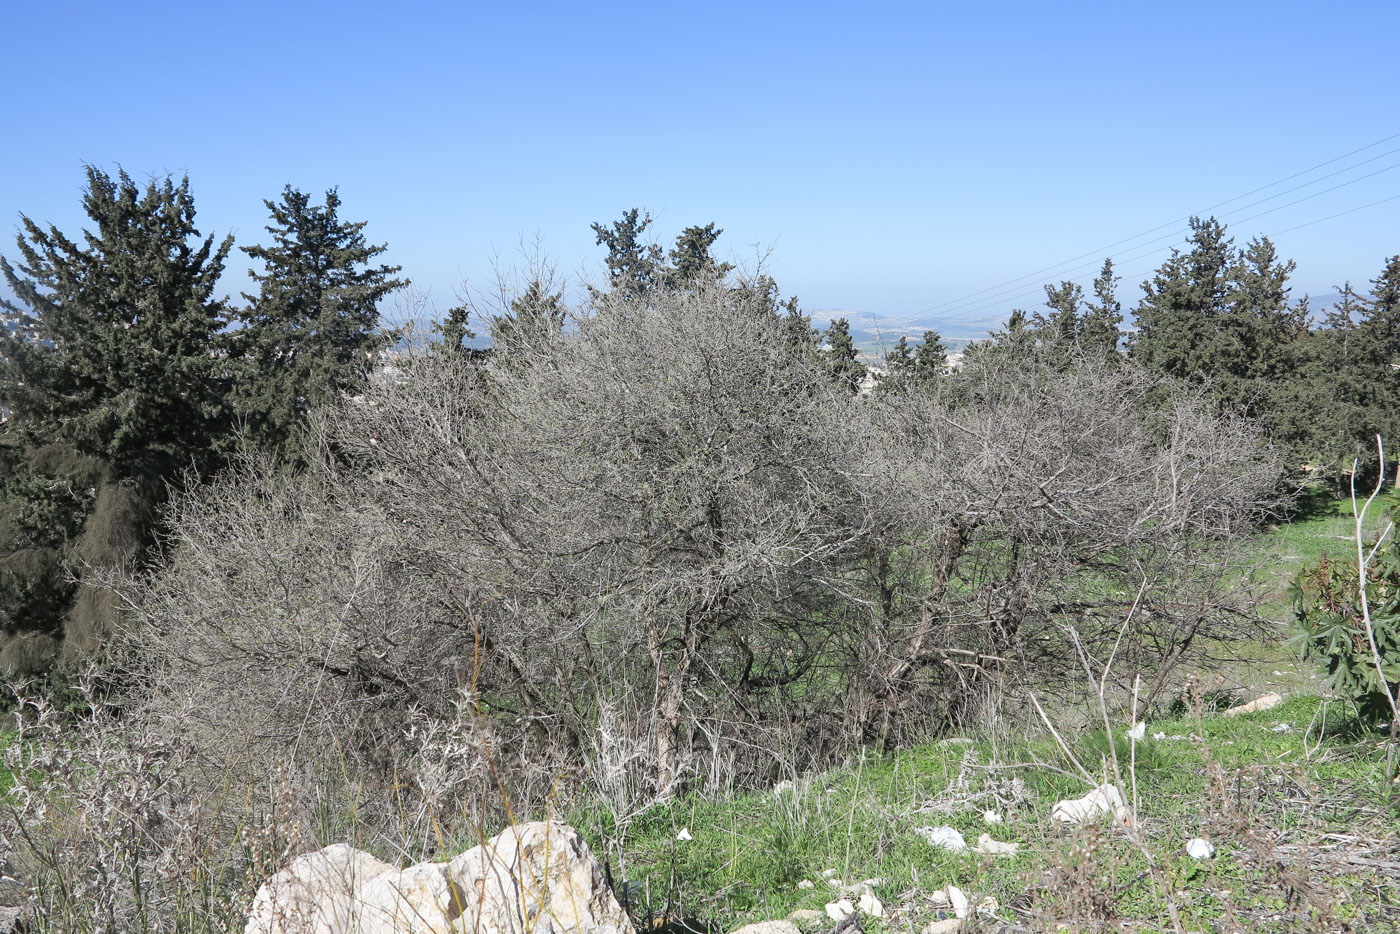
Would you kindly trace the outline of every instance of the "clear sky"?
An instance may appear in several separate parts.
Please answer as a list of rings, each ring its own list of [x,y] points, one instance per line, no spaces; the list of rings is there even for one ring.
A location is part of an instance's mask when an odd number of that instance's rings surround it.
[[[361,220],[440,311],[464,289],[488,289],[494,264],[520,265],[521,243],[538,241],[564,274],[598,276],[601,253],[588,226],[637,205],[650,210],[663,240],[690,224],[714,221],[726,230],[716,248],[741,262],[771,250],[769,269],[807,307],[972,323],[1036,304],[1037,271],[1087,252],[1073,276],[1089,281],[1107,251],[1135,287],[1185,223],[1110,251],[1101,248],[1400,132],[1399,2],[1042,3],[362,3],[185,3],[16,1],[7,5],[0,47],[7,133],[0,150],[0,251],[11,256],[18,213],[77,232],[83,166],[190,175],[202,228],[256,243],[267,220],[262,203],[289,183],[313,193],[339,185],[343,218]],[[1400,194],[1400,136],[1218,210],[1242,241]],[[1298,261],[1295,294],[1368,281],[1400,247],[1400,198],[1275,236],[1282,253]],[[1333,172],[1336,176],[1239,212],[1226,212]],[[236,255],[228,292],[245,288],[246,256]],[[1017,289],[959,298],[1028,275]]]

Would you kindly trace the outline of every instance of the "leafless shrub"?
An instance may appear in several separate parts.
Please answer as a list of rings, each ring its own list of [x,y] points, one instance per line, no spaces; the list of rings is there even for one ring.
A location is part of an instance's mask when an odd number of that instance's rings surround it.
[[[1250,629],[1255,619],[1234,542],[1267,514],[1280,462],[1247,424],[1215,417],[1198,401],[1116,360],[1080,359],[1067,367],[1062,357],[1028,352],[1009,359],[999,355],[974,356],[965,373],[939,396],[896,396],[876,416],[887,461],[891,482],[905,488],[912,546],[877,574],[879,590],[897,596],[883,601],[882,632],[892,645],[878,693],[887,718],[915,695],[925,695],[917,710],[946,697],[943,715],[963,719],[989,683],[1071,685],[1079,649],[1067,642],[1065,623],[1073,623],[1085,647],[1102,661],[1116,644],[1125,671],[1156,673],[1147,700],[1160,692],[1172,667],[1208,638],[1233,638]],[[1140,587],[1142,605],[1120,645],[1118,630]]]
[[[1229,597],[1228,541],[1259,514],[1277,466],[1255,437],[1124,366],[1027,360],[972,366],[943,396],[908,392],[867,400],[835,387],[806,349],[792,345],[766,291],[721,285],[631,299],[597,295],[574,329],[540,328],[508,361],[483,366],[466,354],[415,352],[379,373],[363,394],[319,415],[320,458],[296,476],[252,459],[170,507],[169,568],[122,590],[133,626],[116,645],[110,678],[118,717],[101,711],[87,726],[94,772],[147,777],[129,793],[156,810],[132,819],[117,870],[165,880],[179,847],[217,840],[245,872],[289,846],[349,837],[385,855],[430,855],[587,787],[602,797],[620,822],[680,788],[750,784],[828,764],[861,743],[894,742],[964,719],[1029,681],[1062,679],[1078,664],[1063,622],[1075,619],[1085,653],[1108,653],[1140,585],[1142,606],[1119,650],[1128,671],[1171,665],[1204,635],[1228,632],[1244,608]],[[25,807],[111,808],[94,786],[66,791],[51,783]],[[54,867],[79,859],[82,835],[49,841],[44,833],[24,844]],[[152,900],[129,886],[108,911],[126,928]],[[173,880],[153,897],[171,904],[187,897]]]
[[[789,341],[766,296],[719,285],[637,299],[599,296],[573,335],[545,328],[506,366],[478,367],[446,353],[407,357],[356,400],[324,415],[324,464],[293,480],[256,464],[176,507],[176,560],[135,602],[144,621],[127,655],[162,697],[148,706],[226,772],[247,762],[353,762],[353,775],[386,775],[404,767],[408,715],[453,723],[464,691],[481,715],[477,740],[537,787],[581,769],[638,805],[687,781],[717,786],[826,763],[850,747],[973,716],[973,704],[1031,679],[1064,680],[1075,664],[1062,624],[1073,619],[1087,652],[1107,652],[1142,580],[1142,606],[1119,650],[1125,671],[1166,670],[1204,636],[1230,634],[1248,617],[1246,601],[1233,597],[1228,543],[1263,510],[1278,464],[1254,435],[1121,363],[980,357],[946,394],[896,393],[876,402],[843,394]]]

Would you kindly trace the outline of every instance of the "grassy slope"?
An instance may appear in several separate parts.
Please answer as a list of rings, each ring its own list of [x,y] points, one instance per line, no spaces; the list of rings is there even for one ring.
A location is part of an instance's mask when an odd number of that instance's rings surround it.
[[[570,814],[589,836],[617,839],[626,864],[613,870],[633,884],[639,915],[698,916],[729,930],[739,922],[780,918],[797,909],[821,909],[839,893],[823,873],[848,884],[874,878],[873,890],[893,911],[883,922],[867,920],[867,929],[917,930],[938,912],[929,894],[950,884],[1001,905],[994,916],[1039,930],[1061,920],[1124,919],[1136,929],[1167,929],[1162,885],[1174,892],[1189,931],[1226,919],[1241,929],[1290,931],[1312,922],[1325,931],[1347,920],[1361,930],[1400,930],[1400,814],[1373,736],[1350,733],[1346,705],[1324,699],[1325,683],[1280,642],[1247,647],[1238,669],[1225,673],[1226,686],[1252,694],[1276,689],[1290,698],[1276,710],[1237,718],[1209,715],[1150,722],[1135,768],[1144,827],[1162,884],[1154,885],[1143,856],[1106,825],[1076,834],[1055,834],[1048,819],[1053,802],[1088,789],[1049,737],[1032,732],[1016,744],[937,742],[799,781],[793,790],[716,799],[685,798],[647,812],[620,835],[602,811]],[[1257,546],[1270,599],[1264,610],[1281,625],[1288,615],[1287,588],[1299,568],[1324,553],[1347,553],[1352,526],[1349,506],[1314,497],[1300,516],[1259,539]],[[983,831],[1023,846],[1013,859],[936,851],[914,829],[942,823],[958,828],[971,845]],[[1096,773],[1105,770],[1107,746],[1102,729],[1069,739],[1082,762]],[[1184,855],[1186,840],[1200,834],[1219,847],[1215,860],[1200,863]],[[988,827],[981,816],[988,807],[1004,815],[1004,824]],[[683,827],[694,839],[675,840]],[[995,930],[992,914],[981,923]]]

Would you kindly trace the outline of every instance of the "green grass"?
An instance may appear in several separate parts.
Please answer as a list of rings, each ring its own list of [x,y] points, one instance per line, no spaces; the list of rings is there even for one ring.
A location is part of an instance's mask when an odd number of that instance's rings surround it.
[[[13,774],[0,761],[0,802],[7,796],[13,784]],[[0,754],[9,749],[15,738],[13,733],[0,732]]]
[[[716,921],[727,930],[741,922],[780,918],[799,908],[821,911],[838,893],[823,873],[848,883],[877,878],[872,890],[888,905],[933,918],[927,893],[954,883],[975,896],[1030,910],[1055,905],[1057,894],[1044,880],[1085,871],[1084,836],[1055,834],[1048,819],[1054,801],[1086,792],[1050,736],[1031,736],[1016,745],[932,743],[882,758],[865,758],[842,770],[802,780],[791,790],[708,799],[691,796],[654,809],[628,827],[622,847],[638,915],[690,916]],[[1202,736],[1194,717],[1153,722],[1137,751],[1137,782],[1149,844],[1171,886],[1184,892],[1193,923],[1204,924],[1225,909],[1213,891],[1232,890],[1236,908],[1262,909],[1275,894],[1247,853],[1251,843],[1211,834],[1207,815],[1225,806],[1211,796],[1206,766],[1217,761],[1261,834],[1301,844],[1329,833],[1394,833],[1398,814],[1385,786],[1373,738],[1357,739],[1337,732],[1346,714],[1331,704],[1327,736],[1319,736],[1323,701],[1301,696],[1265,713],[1237,718],[1206,716]],[[1098,882],[1116,894],[1111,911],[1124,918],[1152,921],[1166,917],[1142,856],[1106,827],[1096,845]],[[1023,847],[1013,859],[936,850],[915,833],[917,826],[942,824],[957,828],[972,846],[983,831]],[[1101,729],[1071,739],[1077,757],[1096,772],[1103,768],[1108,744]],[[1220,851],[1209,865],[1186,858],[1182,847],[1195,835],[1212,835]],[[596,811],[570,817],[589,835],[617,835],[617,829]],[[1346,884],[1358,893],[1376,881],[1360,870]],[[981,816],[988,806],[1003,814],[1004,824],[988,827]],[[1393,899],[1400,891],[1393,879],[1383,882]],[[1153,741],[1153,732],[1181,738]],[[812,890],[797,887],[804,878],[816,884]],[[1273,732],[1279,723],[1290,724],[1289,732]],[[684,827],[693,839],[675,839]],[[1367,910],[1344,902],[1345,910]]]
[[[1324,554],[1339,558],[1355,557],[1355,524],[1350,497],[1338,499],[1322,484],[1312,484],[1303,490],[1294,515],[1257,539],[1254,551],[1261,565],[1261,578],[1268,588],[1267,597],[1260,610],[1273,619],[1285,620],[1291,617],[1292,608],[1288,600],[1289,587],[1300,569],[1317,563]],[[1365,535],[1371,539],[1385,527],[1388,510],[1400,506],[1400,497],[1394,489],[1387,489],[1370,508],[1365,526]],[[1364,494],[1358,501],[1358,509],[1364,502]]]

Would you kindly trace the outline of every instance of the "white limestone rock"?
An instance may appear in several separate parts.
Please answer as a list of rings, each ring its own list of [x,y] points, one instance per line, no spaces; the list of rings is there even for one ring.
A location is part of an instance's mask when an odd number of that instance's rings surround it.
[[[458,930],[486,934],[633,934],[632,924],[607,885],[602,868],[576,830],[561,823],[532,822],[508,829],[486,843],[463,853],[447,864],[447,879],[469,896],[465,901]]]
[[[800,928],[790,920],[773,920],[744,925],[730,934],[801,934]]]
[[[1282,703],[1283,699],[1280,695],[1274,692],[1269,692],[1254,700],[1228,709],[1223,713],[1227,716],[1237,716],[1271,709]]]
[[[282,870],[264,882],[255,895],[245,927],[245,934],[358,934],[358,906],[357,891],[365,882],[394,868],[367,853],[345,844],[336,844],[294,859]]]
[[[423,863],[400,870],[342,843],[296,859],[258,889],[244,934],[548,934],[635,934],[632,925],[606,884],[601,867],[575,829],[559,823],[534,822],[513,827],[446,863]]]
[[[1117,787],[1111,783],[1103,783],[1079,799],[1068,799],[1057,802],[1052,809],[1051,818],[1053,822],[1064,824],[1078,824],[1110,813],[1119,814],[1125,811],[1125,804]]]
[[[962,851],[967,849],[966,841],[957,829],[947,826],[925,826],[916,828],[914,832],[925,839],[934,847],[954,851]]]

